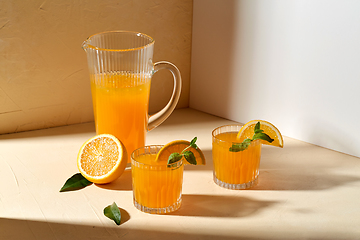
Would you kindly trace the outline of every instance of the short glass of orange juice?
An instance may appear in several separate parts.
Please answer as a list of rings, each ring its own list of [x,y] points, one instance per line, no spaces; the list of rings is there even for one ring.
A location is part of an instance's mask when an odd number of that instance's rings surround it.
[[[214,129],[212,133],[212,145],[213,167],[213,178],[215,183],[220,186],[229,189],[247,189],[257,184],[258,180],[261,152],[261,144],[260,140],[252,141],[248,148],[245,150],[237,152],[233,152],[229,150],[233,144],[238,144],[237,135],[242,126],[243,125],[226,125]]]
[[[133,200],[136,208],[144,212],[155,214],[163,214],[175,211],[181,206],[182,196],[183,172],[184,167],[183,165],[183,161],[181,160],[172,164],[167,164],[167,162],[155,162],[156,155],[163,146],[161,145],[153,145],[142,147],[134,151],[131,155],[132,187],[133,185]]]

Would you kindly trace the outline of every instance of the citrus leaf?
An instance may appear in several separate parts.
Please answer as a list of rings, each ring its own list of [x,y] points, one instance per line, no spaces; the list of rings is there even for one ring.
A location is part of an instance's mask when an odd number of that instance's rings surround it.
[[[261,133],[257,133],[253,136],[252,140],[253,140],[259,139],[267,141],[270,143],[274,141],[274,139],[273,139],[268,135],[266,133],[260,132]]]
[[[230,146],[229,151],[234,152],[238,152],[246,150],[250,144],[251,144],[252,140],[247,138],[248,139],[246,139],[241,143],[233,143],[231,147]]]
[[[260,130],[260,122],[257,122],[254,128],[255,133],[257,130]]]
[[[115,202],[114,203],[104,208],[104,215],[115,222],[118,225],[120,225],[121,219],[121,213],[118,207]]]
[[[197,165],[196,157],[195,156],[193,152],[189,151],[185,151],[183,154],[183,155],[188,162],[193,165]]]
[[[66,181],[64,185],[60,190],[60,192],[72,191],[81,189],[87,186],[92,184],[93,183],[89,181],[80,174],[82,173],[76,173]]]
[[[195,137],[191,140],[190,145],[190,146],[196,149],[197,149],[196,140],[197,142],[197,137]]]
[[[181,160],[182,159],[182,155],[176,152],[175,152],[171,154],[170,155],[168,159],[168,164],[171,164]]]

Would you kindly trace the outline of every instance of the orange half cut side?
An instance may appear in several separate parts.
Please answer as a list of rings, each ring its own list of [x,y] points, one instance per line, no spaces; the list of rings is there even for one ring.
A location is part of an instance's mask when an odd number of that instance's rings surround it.
[[[115,180],[122,175],[124,171],[127,164],[127,154],[126,150],[124,146],[115,136],[108,134],[101,134],[91,138],[84,143],[80,149],[77,159],[77,165],[80,172],[86,179],[94,183],[102,184],[109,183]]]

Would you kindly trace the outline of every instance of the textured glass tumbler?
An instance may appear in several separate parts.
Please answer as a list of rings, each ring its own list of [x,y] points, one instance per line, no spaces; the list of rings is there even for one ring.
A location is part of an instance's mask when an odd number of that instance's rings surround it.
[[[215,183],[220,186],[229,189],[246,189],[256,185],[258,180],[261,152],[261,142],[257,140],[253,141],[246,150],[238,152],[231,152],[229,149],[233,143],[237,143],[237,134],[243,125],[226,125],[214,129],[212,133],[212,146],[213,168],[213,178]]]
[[[154,145],[152,146],[145,146],[134,151],[131,155],[131,161],[133,196],[134,205],[138,209],[144,212],[155,214],[163,214],[175,211],[181,206],[182,196],[183,172],[183,164],[182,160],[168,166],[166,162],[155,162],[155,159],[158,152],[163,146],[159,145]]]
[[[93,106],[96,129],[97,134],[105,133],[115,135],[124,144],[129,156],[128,161],[130,165],[130,154],[136,149],[145,145],[146,132],[151,130],[160,124],[172,113],[179,99],[181,90],[181,78],[180,73],[176,66],[168,62],[161,62],[153,63],[153,54],[155,41],[151,37],[141,33],[121,31],[113,31],[96,34],[91,36],[81,45],[86,52],[90,76]],[[154,73],[162,69],[167,69],[172,73],[174,84],[172,95],[167,105],[160,111],[150,116],[148,115],[148,111],[151,79]]]

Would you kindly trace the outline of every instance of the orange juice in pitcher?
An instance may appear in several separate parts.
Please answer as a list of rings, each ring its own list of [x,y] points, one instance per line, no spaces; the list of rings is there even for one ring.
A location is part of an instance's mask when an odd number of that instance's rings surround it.
[[[132,74],[119,74],[104,74],[96,79],[95,78],[91,79],[91,86],[95,121],[97,134],[110,133],[122,141],[128,153],[130,153],[139,147],[145,145],[145,134],[147,130],[148,120],[148,106],[150,91],[150,77],[139,76]]]
[[[104,133],[116,136],[125,146],[128,156],[136,149],[145,145],[146,132],[151,130],[163,122],[172,112],[175,108],[180,96],[181,88],[181,78],[180,73],[176,66],[171,63],[164,61],[153,63],[154,39],[147,35],[142,33],[126,31],[109,31],[90,36],[82,45],[87,55],[87,59],[91,83],[96,133],[100,134]],[[160,111],[152,115],[148,115],[149,96],[151,79],[154,73],[162,69],[167,69],[172,73],[174,84],[172,95],[167,105]],[[130,156],[127,161],[130,163]]]

